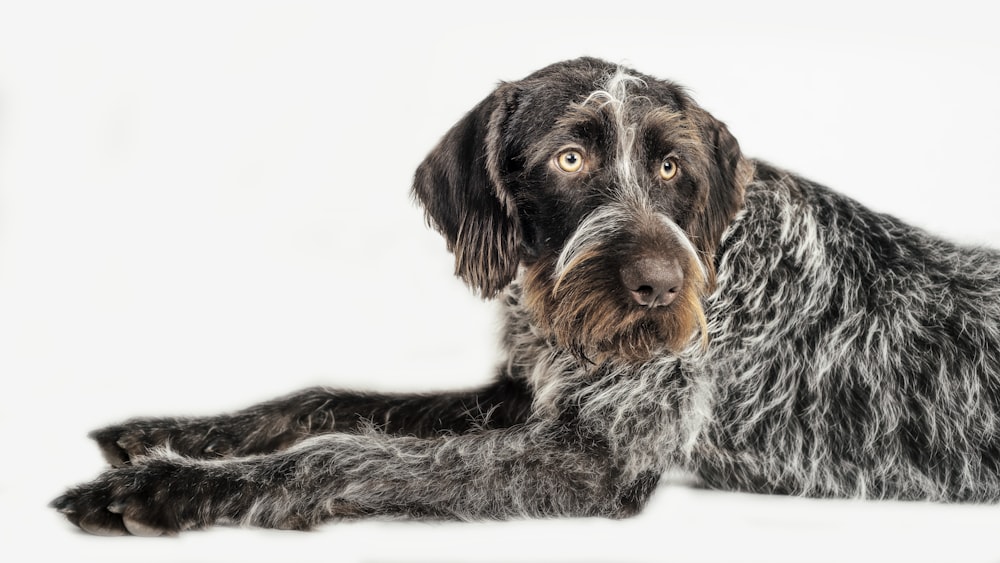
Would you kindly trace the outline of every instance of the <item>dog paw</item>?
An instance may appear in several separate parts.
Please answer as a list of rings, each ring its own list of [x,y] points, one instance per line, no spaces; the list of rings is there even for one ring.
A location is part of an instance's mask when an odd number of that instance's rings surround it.
[[[96,441],[106,461],[115,468],[131,464],[138,459],[148,455],[155,448],[164,447],[186,457],[201,458],[225,457],[233,453],[236,440],[215,425],[198,420],[161,418],[163,419],[134,419],[121,424],[113,425],[93,431],[88,435]]]
[[[95,535],[110,536],[128,535],[145,536],[175,535],[179,531],[203,527],[212,523],[213,508],[212,497],[204,492],[211,492],[213,482],[199,467],[174,464],[160,460],[147,464],[109,470],[94,481],[73,488],[51,502],[50,506],[66,516],[69,521],[84,531]]]

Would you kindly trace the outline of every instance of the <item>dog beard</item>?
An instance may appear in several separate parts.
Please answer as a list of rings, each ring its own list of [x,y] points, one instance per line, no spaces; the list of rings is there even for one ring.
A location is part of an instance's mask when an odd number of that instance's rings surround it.
[[[523,286],[526,306],[545,335],[581,359],[596,364],[611,360],[623,360],[631,363],[646,361],[664,351],[679,353],[694,340],[696,333],[700,333],[703,347],[707,342],[707,326],[701,303],[701,298],[706,285],[702,269],[694,257],[682,262],[684,283],[673,302],[664,307],[642,307],[633,302],[623,289],[617,268],[609,268],[607,254],[599,249],[591,249],[577,255],[556,275],[555,259],[540,260],[526,268]]]

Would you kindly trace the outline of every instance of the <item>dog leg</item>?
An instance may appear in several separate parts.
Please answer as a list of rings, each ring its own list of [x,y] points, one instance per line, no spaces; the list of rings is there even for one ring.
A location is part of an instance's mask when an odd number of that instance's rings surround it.
[[[139,418],[96,430],[90,434],[98,443],[105,457],[112,466],[122,466],[160,446],[164,446],[183,456],[198,458],[211,458],[252,455],[281,450],[308,436],[332,432],[357,432],[362,426],[373,426],[389,434],[429,437],[444,433],[462,433],[474,429],[506,427],[526,419],[531,402],[527,388],[520,382],[503,376],[487,386],[468,391],[433,394],[377,394],[312,388],[235,412],[216,416],[184,418]]]
[[[608,448],[592,436],[584,436],[565,424],[534,422],[508,428],[430,438],[393,436],[372,431],[355,434],[333,433],[315,437],[286,450],[262,456],[208,461],[158,454],[141,464],[109,470],[94,481],[74,488],[51,504],[87,532],[105,535],[159,535],[224,523],[286,529],[307,529],[328,520],[350,516],[386,515],[430,518],[495,519],[525,516],[627,516],[637,512],[655,486],[659,471],[626,474]]]

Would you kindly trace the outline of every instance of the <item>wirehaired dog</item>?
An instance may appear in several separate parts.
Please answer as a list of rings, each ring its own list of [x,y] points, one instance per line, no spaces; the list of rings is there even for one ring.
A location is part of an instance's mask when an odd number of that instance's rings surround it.
[[[91,533],[156,535],[223,523],[303,530],[335,518],[394,515],[427,518],[493,519],[523,516],[630,516],[641,509],[667,468],[687,469],[712,488],[795,495],[989,502],[1000,499],[1000,252],[952,245],[802,178],[743,156],[731,132],[673,84],[592,58],[554,64],[516,82],[503,83],[448,132],[417,170],[413,192],[455,256],[456,274],[485,298],[498,297],[505,307],[504,361],[493,383],[474,390],[422,395],[384,395],[315,388],[227,415],[199,418],[136,419],[92,433],[113,468],[52,502],[75,524]]]

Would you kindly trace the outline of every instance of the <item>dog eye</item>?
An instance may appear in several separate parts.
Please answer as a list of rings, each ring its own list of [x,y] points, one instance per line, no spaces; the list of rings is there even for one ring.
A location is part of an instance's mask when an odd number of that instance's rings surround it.
[[[669,158],[664,160],[664,161],[660,168],[660,175],[663,180],[671,180],[677,175],[679,168],[676,162],[671,158]]]
[[[560,169],[568,173],[574,173],[579,171],[583,165],[583,156],[578,150],[568,150],[559,154],[556,161]]]

